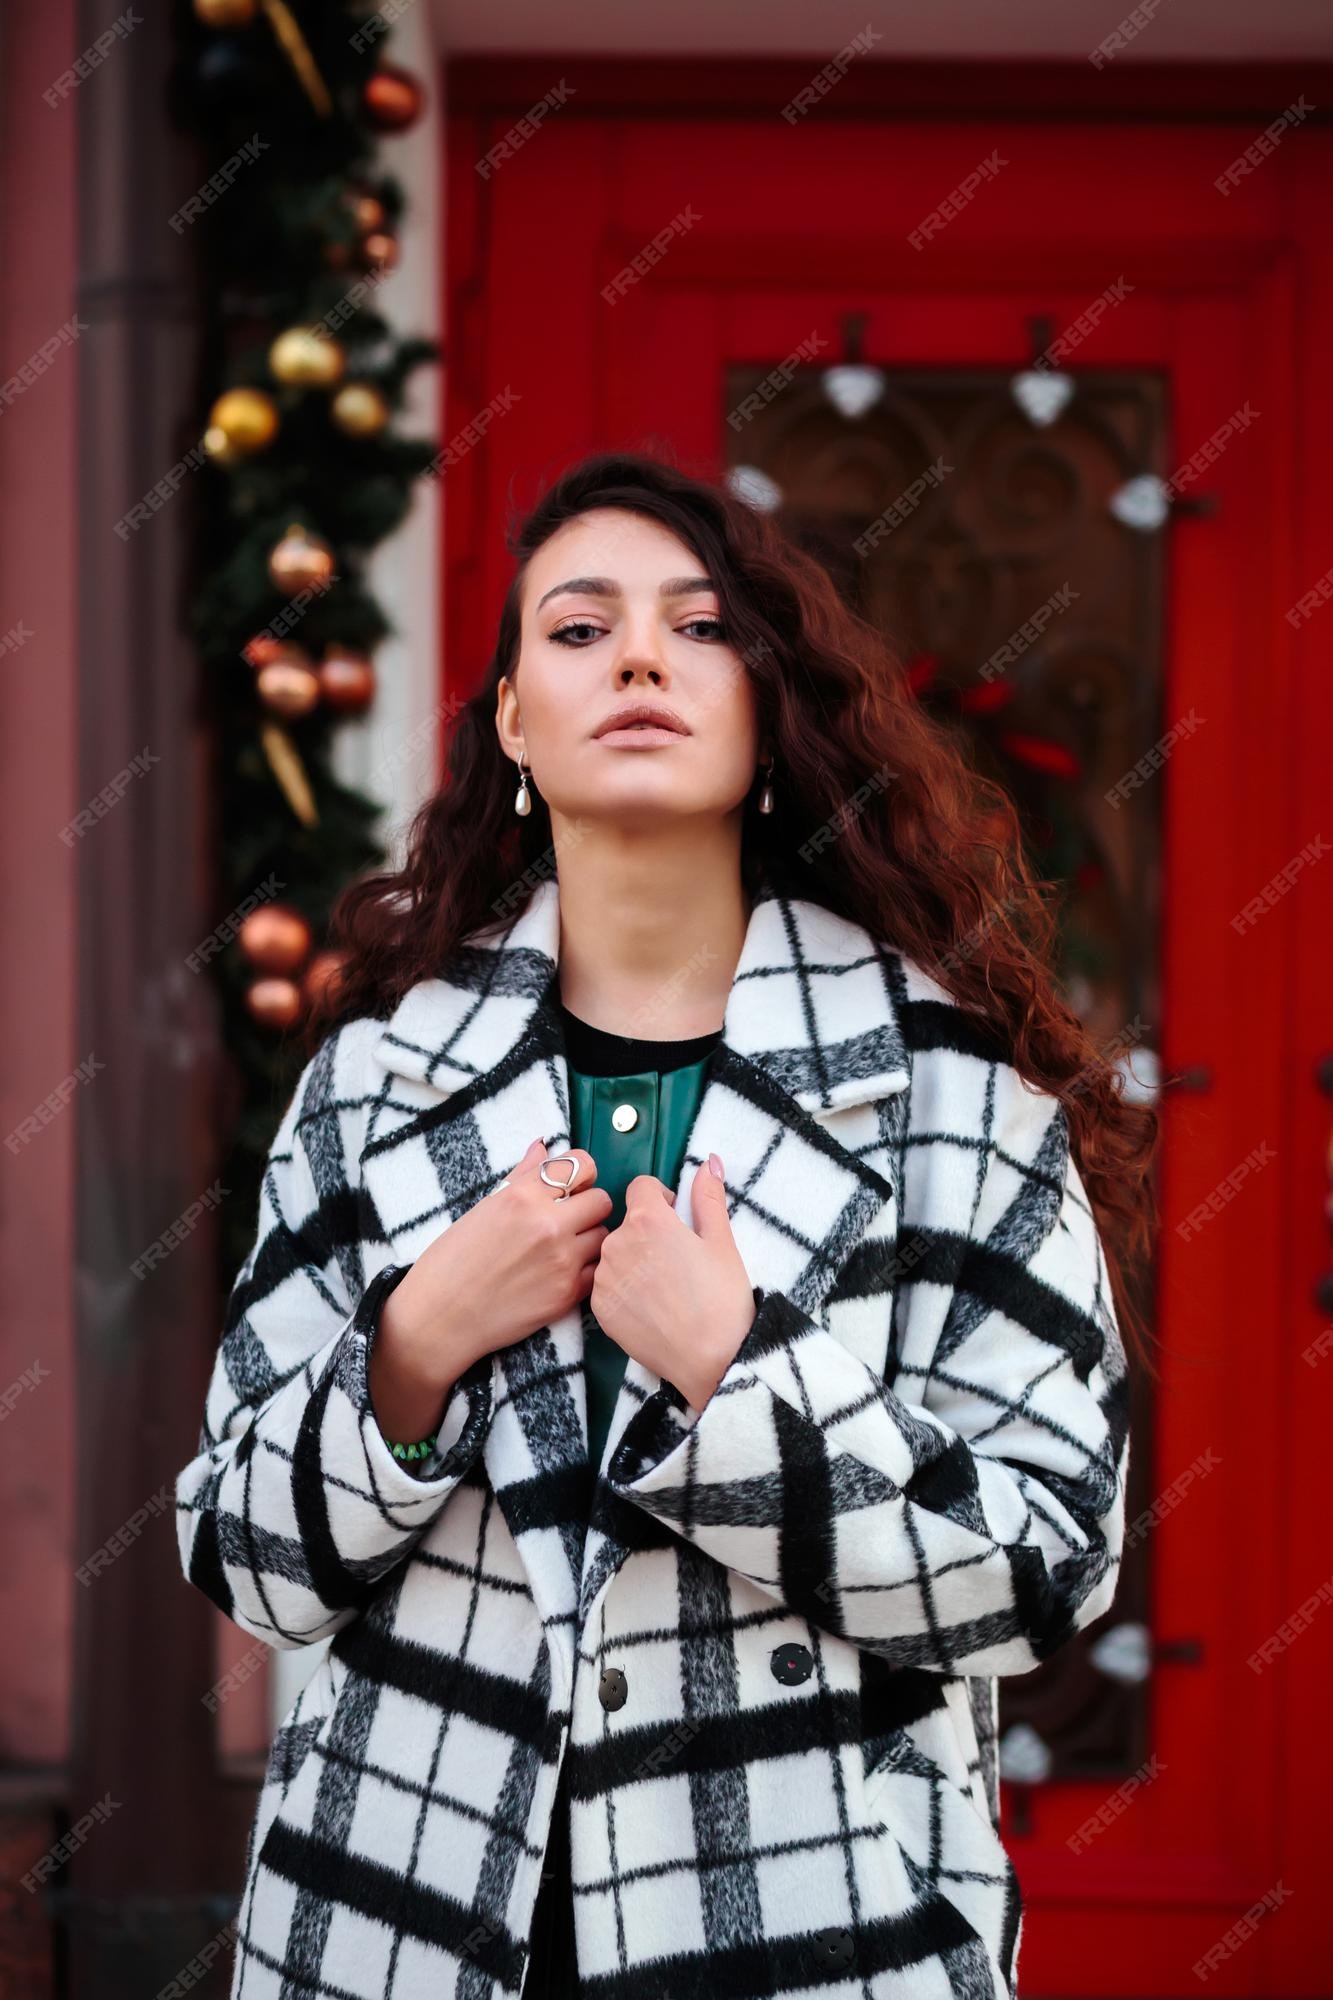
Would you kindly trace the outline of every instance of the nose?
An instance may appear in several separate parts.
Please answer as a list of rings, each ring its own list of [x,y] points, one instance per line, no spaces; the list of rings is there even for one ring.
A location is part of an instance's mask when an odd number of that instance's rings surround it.
[[[657,623],[652,611],[627,617],[621,629],[621,641],[615,656],[614,673],[616,684],[622,687],[641,683],[661,688],[669,683],[669,670],[661,645]]]

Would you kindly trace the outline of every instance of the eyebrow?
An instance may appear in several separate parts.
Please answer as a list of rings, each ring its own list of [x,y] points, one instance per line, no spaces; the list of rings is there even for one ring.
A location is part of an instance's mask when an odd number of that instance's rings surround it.
[[[613,578],[589,576],[572,578],[551,588],[539,600],[535,610],[539,611],[550,598],[563,593],[583,594],[605,597],[615,597],[621,594],[619,585]],[[713,580],[706,576],[685,576],[664,580],[660,587],[660,595],[663,599],[714,590]]]

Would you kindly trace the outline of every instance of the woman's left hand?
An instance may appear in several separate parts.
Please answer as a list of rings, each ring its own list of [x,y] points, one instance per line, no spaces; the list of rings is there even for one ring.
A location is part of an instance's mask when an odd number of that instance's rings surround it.
[[[681,1391],[696,1410],[703,1409],[755,1319],[754,1292],[732,1234],[724,1181],[702,1162],[689,1191],[694,1227],[687,1227],[674,1210],[674,1195],[654,1175],[640,1174],[627,1184],[624,1221],[603,1240],[588,1302],[603,1331],[632,1357]]]

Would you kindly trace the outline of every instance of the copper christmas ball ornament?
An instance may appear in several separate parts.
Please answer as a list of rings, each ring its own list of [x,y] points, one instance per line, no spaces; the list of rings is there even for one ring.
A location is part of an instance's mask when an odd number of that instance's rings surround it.
[[[246,991],[245,1003],[253,1019],[262,1027],[276,1031],[292,1027],[301,1019],[303,1012],[302,990],[292,981],[285,978],[264,978],[253,983]]]
[[[363,92],[363,109],[368,122],[381,133],[397,133],[410,127],[420,115],[426,102],[425,88],[412,73],[398,66],[385,64],[367,79]]]
[[[320,690],[328,706],[344,713],[358,713],[364,711],[374,698],[376,683],[373,663],[365,655],[342,649],[331,649],[316,670]]]
[[[278,410],[272,399],[262,390],[246,387],[227,391],[212,404],[203,446],[210,456],[224,463],[235,457],[253,454],[265,448],[277,434],[280,422]]]
[[[366,268],[373,270],[387,271],[396,267],[400,257],[400,248],[397,238],[387,231],[374,231],[363,238],[360,248],[361,259]]]
[[[346,355],[340,343],[312,326],[298,326],[288,329],[276,338],[269,350],[269,365],[276,379],[290,386],[313,387],[329,387],[341,379],[346,367]]]
[[[341,975],[344,963],[343,954],[331,949],[325,949],[315,954],[305,971],[302,982],[303,997],[308,1006],[313,1006],[337,981]]]
[[[261,702],[269,712],[286,720],[296,720],[306,715],[317,705],[320,695],[320,684],[315,672],[308,667],[289,660],[279,660],[261,668],[256,675],[256,686]]]
[[[311,928],[306,919],[289,904],[272,903],[255,910],[242,921],[238,933],[239,948],[247,963],[262,974],[293,976],[305,963],[310,954],[312,942]]]
[[[335,423],[346,435],[354,437],[370,437],[381,431],[389,421],[390,411],[386,398],[376,385],[364,382],[349,382],[339,389],[331,404],[331,414]]]
[[[333,551],[327,543],[298,524],[293,524],[271,552],[268,563],[269,574],[276,587],[289,597],[303,590],[323,588],[334,576]]]
[[[241,28],[248,25],[254,20],[257,10],[257,0],[193,0],[193,11],[200,22],[211,28],[220,30]]]
[[[348,207],[358,232],[365,234],[381,229],[386,223],[386,211],[382,200],[367,192],[360,191],[348,197]]]
[[[284,660],[309,668],[308,656],[290,642],[265,634],[258,634],[242,648],[242,654],[247,663],[257,671],[262,668]]]

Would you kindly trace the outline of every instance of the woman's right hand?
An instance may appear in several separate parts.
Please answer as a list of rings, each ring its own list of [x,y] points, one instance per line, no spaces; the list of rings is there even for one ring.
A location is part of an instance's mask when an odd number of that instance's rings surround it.
[[[371,1352],[370,1387],[377,1418],[385,1436],[406,1440],[426,1435],[442,1413],[441,1402],[468,1367],[482,1355],[514,1343],[559,1316],[590,1293],[613,1200],[596,1182],[596,1164],[587,1150],[568,1148],[581,1167],[565,1200],[538,1173],[548,1156],[544,1142],[535,1138],[502,1187],[483,1198],[431,1241],[383,1303]],[[554,1170],[562,1182],[570,1170],[563,1164]]]

